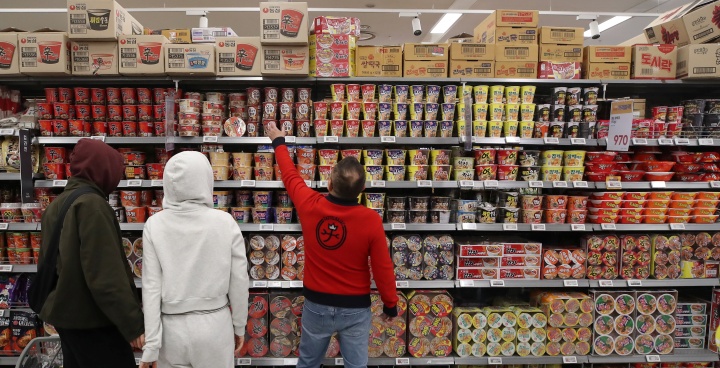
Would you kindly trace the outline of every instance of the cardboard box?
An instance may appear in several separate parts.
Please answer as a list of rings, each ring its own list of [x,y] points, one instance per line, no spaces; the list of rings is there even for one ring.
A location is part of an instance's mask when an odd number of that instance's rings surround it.
[[[626,80],[630,79],[631,63],[605,63],[585,62],[582,67],[583,79],[600,80],[598,79],[609,80]]]
[[[440,78],[446,78],[448,75],[448,61],[427,61],[407,60],[404,62],[403,77],[417,77]]]
[[[165,61],[165,70],[168,75],[215,75],[215,48],[214,44],[178,45],[168,43],[163,46]]]
[[[71,61],[69,40],[67,34],[68,33],[55,31],[47,29],[43,29],[38,32],[26,33],[18,35],[18,39],[20,64],[20,73],[30,75],[67,75],[71,74]]]
[[[262,48],[259,37],[222,37],[216,39],[215,49],[216,57],[216,71],[218,76],[261,76],[261,59]]]
[[[212,27],[210,28],[192,28],[191,33],[191,38],[193,43],[215,43],[217,37],[237,37],[237,35],[231,28],[227,27]]]
[[[20,50],[18,47],[18,34],[13,30],[6,30],[0,31],[0,75],[20,75],[19,58]]]
[[[67,14],[69,39],[73,40],[116,41],[120,35],[143,35],[143,26],[122,7],[115,0],[67,0],[68,9]]]
[[[262,52],[262,58],[261,73],[264,75],[278,75],[301,76],[308,76],[309,72],[309,66],[310,58],[308,46],[267,46],[263,45]]]
[[[720,5],[715,1],[705,4],[685,14],[682,18],[688,33],[689,43],[697,44],[700,43],[710,43],[720,39],[720,26],[717,21],[718,15],[716,14],[717,10]]]
[[[355,67],[356,76],[361,77],[402,77],[403,53],[402,46],[363,46],[359,45],[356,50]]]
[[[360,36],[361,27],[359,18],[351,17],[320,16],[315,18],[312,26],[310,30],[311,34],[341,34],[352,35],[356,37]]]
[[[310,44],[309,47],[310,55],[309,76],[314,77],[350,77],[354,76],[354,65],[356,42],[356,37],[348,35],[314,34],[309,37]]]
[[[635,45],[632,49],[633,63],[631,77],[633,79],[653,79],[657,80],[676,79],[677,55],[677,45]]]
[[[536,62],[539,60],[538,55],[539,50],[538,45],[512,45],[496,44],[495,55],[495,61],[532,61]]]
[[[606,63],[611,62],[630,63],[632,60],[632,46],[586,46],[584,52],[584,60],[593,63]]]
[[[142,35],[138,36],[120,36],[118,43],[119,61],[119,73],[123,75],[165,75],[165,56],[163,50],[163,45],[169,43],[168,39],[161,35]]]
[[[487,17],[481,24],[486,23],[491,24],[491,23],[498,27],[538,27],[539,13],[537,10],[506,10],[498,9]]]
[[[516,44],[537,44],[539,36],[537,27],[498,27],[494,26],[488,27],[481,25],[474,29],[474,42],[491,44],[495,43]]]
[[[563,45],[541,44],[539,47],[539,60],[544,61],[567,62],[577,62],[581,63],[583,60],[583,47],[579,45]]]
[[[116,42],[101,42],[71,41],[72,75],[118,75],[118,46]]]
[[[581,62],[568,62],[546,61],[541,61],[540,60],[537,79],[556,79],[560,80],[571,79],[581,79]]]
[[[412,60],[413,61],[449,61],[449,54],[450,44],[431,44],[407,43],[404,46],[404,61]]]
[[[695,44],[712,42],[720,37],[720,29],[718,25],[714,23],[715,14],[715,9],[718,4],[714,1],[703,0],[699,0],[669,11],[658,18],[645,28],[645,35],[649,43],[672,44],[683,46],[691,43]]]
[[[450,60],[472,60],[495,61],[495,45],[491,44],[467,43],[452,43],[450,46]]]
[[[537,77],[538,63],[536,62],[495,62],[495,78],[529,78],[533,79]]]
[[[176,44],[188,44],[192,43],[192,34],[191,29],[164,29],[166,30],[161,30],[159,34],[165,36],[171,43]]]
[[[449,77],[462,77],[485,78],[494,78],[495,74],[495,61],[479,60],[474,61],[464,60],[450,60]]]
[[[540,28],[540,44],[552,44],[575,45],[583,45],[584,41],[584,28],[558,27],[545,26]]]
[[[308,41],[308,11],[306,2],[262,2],[259,4],[260,12],[260,34],[262,45],[307,45]]]
[[[688,45],[678,49],[677,70],[677,78],[720,78],[720,44],[703,44],[701,45]]]

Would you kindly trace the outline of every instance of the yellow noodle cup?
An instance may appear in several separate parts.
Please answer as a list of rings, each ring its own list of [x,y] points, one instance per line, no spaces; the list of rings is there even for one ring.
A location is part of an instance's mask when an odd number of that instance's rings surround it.
[[[405,177],[405,173],[406,167],[399,165],[385,165],[386,181],[404,181]]]
[[[583,166],[563,166],[563,180],[568,181],[582,181],[584,173],[585,167]]]
[[[458,121],[465,121],[465,117],[466,105],[465,103],[460,102],[456,104],[457,110],[457,111],[455,115],[455,120]]]
[[[473,104],[473,119],[476,120],[487,120],[488,111],[489,105],[485,103],[475,103],[477,104]]]
[[[546,166],[562,166],[563,155],[564,151],[560,150],[547,150],[542,152],[541,157],[541,165]]]
[[[381,165],[366,165],[364,166],[366,173],[366,181],[381,180],[382,180],[384,171],[384,167]]]
[[[534,98],[536,90],[536,86],[522,86],[521,89],[521,103],[524,104],[529,104],[534,102]]]
[[[428,176],[428,171],[429,165],[408,165],[406,170],[407,174],[407,180],[412,181],[427,180]]]
[[[560,181],[562,177],[563,166],[541,166],[541,181]]]
[[[459,169],[453,168],[453,174],[454,180],[461,181],[466,181],[474,180],[475,170],[473,169]]]
[[[580,150],[575,150],[571,151],[564,151],[564,166],[583,166],[585,159],[586,151]]]
[[[503,122],[503,135],[506,137],[515,137],[517,136],[519,123],[516,121],[507,121]]]
[[[501,121],[490,121],[487,125],[487,132],[488,132],[487,136],[489,137],[496,138],[500,138],[502,135],[503,126],[503,122]]]
[[[492,103],[501,103],[503,102],[504,92],[505,87],[502,85],[495,85],[490,87],[489,98],[489,102]]]
[[[488,123],[487,121],[473,121],[473,125],[472,128],[473,132],[473,136],[478,137],[485,137],[487,133]]]
[[[451,169],[452,169],[450,165],[430,165],[430,180],[437,181],[446,181],[450,180],[451,174]]]
[[[521,104],[520,107],[520,120],[523,121],[534,121],[535,110],[536,108],[536,104],[535,104],[529,103],[531,104]]]
[[[433,165],[446,165],[450,164],[451,150],[430,150],[430,163]]]
[[[458,92],[458,102],[464,102],[465,95],[466,96],[471,96],[472,98],[473,92],[473,87],[468,85],[463,85],[465,86],[459,86],[457,90]]]
[[[519,121],[520,104],[505,104],[505,119],[503,120],[512,121]]]
[[[463,137],[461,136],[466,136],[466,134],[465,130],[467,126],[467,123],[463,120],[461,121],[456,121],[455,123],[457,134],[458,136]]]
[[[505,93],[506,103],[509,104],[518,104],[520,100],[520,87],[518,86],[508,86],[506,87],[505,88]]]
[[[489,86],[487,85],[481,85],[473,87],[474,103],[477,104],[484,104],[488,102]]]
[[[531,121],[521,121],[519,124],[519,129],[518,133],[519,137],[524,139],[527,138],[532,138],[535,122]]]
[[[505,111],[505,105],[501,103],[493,103],[489,105],[489,110],[488,110],[490,121],[502,121]]]

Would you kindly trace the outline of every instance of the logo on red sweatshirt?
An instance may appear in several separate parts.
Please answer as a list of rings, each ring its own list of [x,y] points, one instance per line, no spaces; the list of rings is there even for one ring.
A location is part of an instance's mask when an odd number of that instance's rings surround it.
[[[340,248],[344,244],[347,234],[346,225],[342,220],[336,217],[328,216],[322,219],[318,224],[316,230],[316,237],[319,245],[328,250],[335,250]]]

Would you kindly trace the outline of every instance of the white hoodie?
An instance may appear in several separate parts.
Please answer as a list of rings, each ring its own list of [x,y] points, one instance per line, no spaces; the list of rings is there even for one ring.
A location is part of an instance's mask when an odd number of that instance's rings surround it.
[[[143,231],[143,297],[146,342],[142,362],[156,362],[162,343],[162,331],[161,314],[181,314],[190,312],[215,310],[230,304],[235,334],[244,337],[248,307],[248,281],[246,253],[241,231],[231,215],[214,209],[212,200],[213,180],[212,168],[206,157],[199,152],[182,152],[171,158],[165,166],[163,185],[164,191],[163,211],[148,219]]]

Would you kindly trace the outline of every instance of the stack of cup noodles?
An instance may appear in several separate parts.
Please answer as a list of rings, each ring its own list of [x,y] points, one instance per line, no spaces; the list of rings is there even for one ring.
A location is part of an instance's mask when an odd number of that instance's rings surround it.
[[[268,315],[269,309],[269,297],[268,293],[253,293],[249,294],[248,307],[248,316],[246,328],[245,339],[243,346],[240,352],[240,357],[248,356],[252,358],[257,358],[266,356],[269,350],[269,339],[268,341],[269,323]]]
[[[279,293],[271,292],[270,295],[270,352],[271,356],[278,358],[284,358],[290,356],[299,344],[301,323],[302,310],[304,305],[304,297],[296,293]]]
[[[538,195],[524,195],[520,197],[522,205],[522,222],[534,224],[546,223],[551,224],[561,224],[565,223],[576,224],[581,224],[585,222],[587,211],[587,196],[546,195],[542,196]]]
[[[620,235],[620,276],[624,279],[648,279],[650,275],[651,253],[651,239],[649,235]]]
[[[257,137],[264,131],[264,127],[271,122],[275,123],[277,127],[289,135],[295,134],[299,137],[310,137],[311,105],[311,88],[285,88],[267,87],[263,89],[251,87],[247,89],[247,137]]]
[[[273,223],[274,213],[272,206],[273,192],[271,191],[253,191],[252,194],[254,205],[251,210],[252,221],[256,224],[266,224]]]
[[[532,138],[536,106],[534,102],[536,86],[508,86],[496,85],[492,86],[480,85],[475,87],[470,86],[460,87],[459,92],[462,96],[472,94],[473,105],[467,106],[464,99],[458,102],[458,110],[456,116],[456,127],[458,136],[466,136],[466,129],[470,128],[465,118],[466,109],[472,109],[472,124],[471,128],[472,136],[479,137],[511,137]]]
[[[690,138],[701,138],[705,137],[716,138],[720,137],[720,100],[690,100],[682,102],[683,107],[667,107],[668,135],[674,134],[673,136],[681,135]],[[670,118],[681,119],[680,124],[672,124]],[[662,107],[657,108],[662,110]]]
[[[46,180],[62,180],[70,176],[70,171],[68,161],[68,155],[67,148],[63,147],[46,147],[44,149],[44,157],[43,170]]]
[[[317,150],[312,146],[296,146],[295,150],[297,163],[296,167],[300,175],[303,180],[315,180],[316,173],[317,169],[316,160],[316,156]]]
[[[247,223],[266,224],[273,223],[274,219],[277,223],[289,223],[292,218],[293,207],[287,191],[266,191],[262,190],[256,191],[238,190],[234,192],[235,199],[234,206],[230,206],[230,212],[235,220],[239,223]],[[273,203],[277,203],[277,207],[272,207]]]
[[[680,234],[680,240],[682,245],[681,252],[681,278],[713,278],[717,277],[720,257],[720,235],[716,233],[712,235],[706,232],[696,233],[684,233]]]
[[[517,347],[517,316],[510,307],[494,307],[486,307],[482,309],[487,321],[487,355],[492,357],[503,356],[510,356],[515,355]]]
[[[209,92],[205,94],[205,101],[202,102],[202,112],[201,116],[202,122],[202,136],[222,136],[223,134],[224,127],[223,123],[227,116],[226,108],[227,104],[227,94],[216,92]]]
[[[587,272],[587,252],[583,249],[575,248],[552,249],[545,249],[543,253],[543,264],[542,271],[543,279],[585,279]]]
[[[271,235],[264,238],[260,235],[256,235],[251,237],[249,241],[250,249],[248,259],[251,265],[249,275],[252,280],[279,280],[281,272],[281,242],[277,235]]]
[[[440,291],[412,291],[407,295],[409,316],[408,321],[409,334],[408,351],[411,356],[418,358],[429,356],[444,357],[450,356],[453,349],[450,337],[452,333],[452,322],[450,318],[453,307],[453,300],[449,293]]]
[[[282,263],[281,276],[285,281],[304,280],[305,255],[304,246],[304,239],[302,235],[284,235],[281,242],[282,252]]]
[[[374,137],[378,118],[379,104],[375,98],[376,85],[369,84],[361,86],[357,84],[331,84],[331,99],[313,103],[314,117],[313,124],[316,136]]]
[[[162,201],[164,195],[162,190],[120,190],[119,192],[110,194],[109,203],[114,210],[119,222],[136,223],[143,223],[151,216],[163,210]]]
[[[620,240],[618,236],[614,235],[591,235],[583,238],[584,248],[587,252],[587,262],[588,266],[587,275],[588,279],[593,280],[605,279],[606,280],[612,280],[617,278],[619,274],[619,256]]]
[[[452,237],[448,235],[434,236],[430,235],[423,238],[419,235],[409,235],[405,236],[395,236],[392,240],[391,251],[397,280],[452,280],[454,275],[453,265],[454,261],[454,241]]]
[[[458,258],[456,279],[461,280],[521,279],[539,280],[540,276],[540,259],[542,252],[542,243],[513,243],[505,242],[501,243],[485,241],[478,244],[460,244]]]
[[[449,223],[451,213],[450,208],[451,198],[435,196],[429,197],[394,197],[387,197],[387,223],[426,223],[429,219],[429,223]]]
[[[141,278],[142,276],[143,252],[143,241],[142,237],[137,238],[129,237],[123,237],[122,242],[125,255],[130,267],[133,271],[133,273],[136,277]]]
[[[9,232],[0,237],[0,259],[2,263],[17,264],[36,264],[39,258],[40,246],[42,242],[42,235],[38,232],[26,233],[28,232]]]
[[[487,351],[487,319],[482,309],[473,307],[456,307],[453,311],[453,347],[456,354],[461,358],[472,356],[477,357],[481,357],[485,355]]]
[[[675,342],[675,349],[704,349],[708,335],[714,336],[713,329],[710,330],[711,334],[708,334],[708,306],[710,302],[694,298],[690,299],[681,299],[675,311],[676,327],[674,334]],[[714,337],[709,340],[714,340]],[[714,345],[711,342],[710,346]]]
[[[555,87],[551,99],[551,104],[545,104],[537,105],[537,114],[533,138],[553,137],[558,138],[591,138],[597,124],[597,107],[598,87]]]
[[[201,128],[202,95],[199,93],[186,92],[184,96],[185,98],[177,100],[178,110],[178,135],[182,137],[189,137],[200,136]]]
[[[661,280],[666,279],[676,279],[680,278],[682,272],[681,265],[681,251],[682,243],[679,235],[663,235],[657,234],[652,236],[651,235],[652,251],[651,274],[655,279]]]
[[[135,150],[131,148],[119,148],[118,150],[123,156],[125,167],[125,178],[129,180],[137,179],[146,180],[162,180],[164,173],[164,167],[170,156],[166,149],[162,148],[155,148],[155,163],[146,163],[147,159],[147,154],[142,151]]]
[[[0,118],[8,117],[16,114],[20,112],[22,106],[21,103],[22,100],[20,91],[16,90],[11,90],[4,86],[0,86]]]
[[[252,180],[253,176],[253,153],[237,152],[231,153],[232,159],[232,176],[233,180]],[[262,176],[266,175],[263,170]]]
[[[227,152],[209,152],[209,157],[213,172],[213,176],[215,181],[221,181],[228,180],[231,172],[229,164],[230,160],[231,154]]]
[[[368,356],[371,358],[386,357],[395,358],[404,357],[406,350],[407,319],[406,314],[408,305],[406,297],[401,293],[397,294],[399,300],[397,306],[398,316],[393,318],[387,319],[383,319],[383,309],[384,305],[377,291],[372,291],[371,296],[371,307],[372,315],[371,326],[369,334],[369,345]]]
[[[165,96],[176,96],[176,89],[152,88],[93,88],[77,87],[73,89],[67,88],[45,88],[45,99],[37,103],[41,136],[70,136],[85,137],[93,135],[117,137],[121,136],[132,137],[165,136]]]
[[[536,292],[532,297],[534,304],[546,314],[548,323],[547,334],[547,356],[589,355],[591,348],[592,332],[590,328],[593,323],[593,300],[586,294],[574,292],[569,293],[559,292]]]

